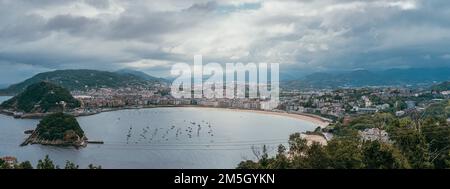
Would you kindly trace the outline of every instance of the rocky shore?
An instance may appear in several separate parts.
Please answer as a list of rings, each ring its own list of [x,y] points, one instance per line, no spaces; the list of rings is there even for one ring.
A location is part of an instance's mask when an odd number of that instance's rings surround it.
[[[88,140],[86,136],[78,137],[77,140],[73,141],[55,140],[49,140],[43,139],[39,137],[39,133],[36,131],[34,131],[21,145],[21,146],[25,146],[29,144],[39,144],[44,145],[63,146],[73,146],[76,148],[86,147],[87,143],[87,139]]]

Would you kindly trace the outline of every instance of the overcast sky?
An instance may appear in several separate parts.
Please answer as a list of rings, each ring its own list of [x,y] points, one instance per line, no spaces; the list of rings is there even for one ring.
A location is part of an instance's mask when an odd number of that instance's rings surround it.
[[[50,70],[76,68],[98,69],[111,71],[126,68],[136,69],[158,76],[168,76],[171,64],[181,62],[192,63],[194,54],[202,54],[205,62],[225,63],[230,62],[276,62],[281,64],[280,69],[285,72],[300,73],[309,73],[321,71],[337,71],[357,69],[377,69],[419,67],[435,67],[450,66],[450,1],[446,0],[285,0],[272,1],[246,0],[204,1],[176,0],[147,1],[143,0],[81,0],[77,1],[63,0],[0,0],[0,84],[18,82],[36,73]]]

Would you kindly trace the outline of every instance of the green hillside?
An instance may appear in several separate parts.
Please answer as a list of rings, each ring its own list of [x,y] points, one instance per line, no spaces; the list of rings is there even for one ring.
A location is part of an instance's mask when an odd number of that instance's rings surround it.
[[[76,140],[84,136],[84,131],[82,130],[74,116],[61,113],[56,113],[47,116],[43,118],[37,126],[36,131],[39,139],[52,140],[77,141]]]
[[[131,74],[121,74],[112,72],[92,70],[78,69],[80,70],[59,70],[50,72],[46,72],[38,74],[20,83],[12,85],[6,89],[0,90],[0,95],[14,95],[19,93],[25,90],[29,85],[37,83],[43,81],[47,81],[61,86],[65,88],[70,91],[77,90],[84,90],[103,87],[108,88],[131,87],[151,87],[158,81],[149,81],[139,76]]]
[[[27,87],[26,90],[11,99],[4,102],[0,105],[0,108],[7,109],[29,113],[33,112],[34,113],[38,112],[42,113],[46,112],[61,111],[63,107],[59,102],[64,101],[66,104],[65,108],[75,108],[80,106],[80,102],[73,97],[68,90],[54,84],[47,82],[38,82]]]

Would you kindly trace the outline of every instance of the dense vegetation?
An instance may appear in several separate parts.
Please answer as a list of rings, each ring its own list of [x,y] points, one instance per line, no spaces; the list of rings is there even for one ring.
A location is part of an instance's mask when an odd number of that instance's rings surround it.
[[[350,124],[345,126],[340,123],[331,126],[329,130],[336,135],[325,147],[315,142],[311,145],[307,145],[307,141],[301,138],[299,133],[295,133],[290,136],[288,149],[282,145],[279,146],[277,155],[270,158],[265,147],[263,147],[262,152],[256,153],[258,161],[244,161],[239,164],[237,168],[256,169],[312,168],[317,169],[359,169],[363,168],[372,169],[404,169],[408,168],[421,169],[426,169],[430,168],[441,169],[450,168],[450,127],[446,120],[450,115],[450,101],[433,104],[422,112],[414,112],[407,117],[398,118],[388,113],[382,113],[357,117],[350,122]],[[367,128],[377,128],[385,130],[389,133],[390,142],[372,141],[362,141],[358,134],[358,131]]]
[[[124,75],[128,75],[137,76],[148,81],[160,82],[165,83],[169,83],[169,81],[163,78],[159,78],[152,76],[149,75],[143,72],[129,69],[124,69],[114,72],[116,73]]]
[[[363,142],[360,140],[348,138],[342,138],[334,139],[325,146],[315,143],[308,145],[306,140],[301,138],[299,132],[290,136],[289,145],[289,151],[282,145],[279,146],[277,155],[273,158],[269,158],[265,149],[263,147],[262,155],[258,157],[258,161],[256,162],[250,160],[241,162],[238,166],[239,169],[285,169],[289,168],[298,169],[359,169],[366,168],[371,169],[384,168],[388,169],[403,168],[410,168],[410,165],[405,157],[392,145],[376,141],[370,142]]]
[[[36,131],[38,134],[38,138],[42,139],[51,140],[55,140],[74,141],[84,136],[84,131],[82,130],[74,116],[61,113],[56,113],[47,116],[43,118],[37,126]]]
[[[63,105],[59,102],[64,101],[66,108],[75,108],[80,106],[80,102],[73,97],[70,92],[65,89],[61,87],[48,82],[40,82],[31,85],[27,87],[25,91],[5,102],[0,105],[1,108],[12,109],[16,111],[20,111],[29,113],[32,112],[43,112],[58,111],[62,111]]]
[[[119,73],[103,71],[91,70],[79,69],[81,70],[60,70],[49,72],[41,73],[34,76],[33,77],[22,82],[11,86],[4,90],[0,90],[0,94],[16,94],[21,92],[27,88],[28,86],[42,81],[46,81],[54,83],[59,85],[71,91],[76,90],[84,90],[103,87],[108,88],[130,87],[137,86],[145,87],[157,81],[151,80],[153,81],[148,80],[141,75],[135,75],[137,74],[126,72],[128,73],[121,72]]]
[[[29,161],[26,161],[18,163],[12,165],[8,164],[2,160],[0,158],[0,169],[32,169],[34,168]],[[60,167],[59,166],[54,164],[54,162],[50,159],[48,155],[46,155],[44,159],[38,161],[38,163],[36,167],[38,169],[60,169]],[[79,169],[79,165],[76,165],[75,163],[68,161],[67,160],[63,169]],[[92,164],[88,165],[88,169],[102,169],[102,167],[100,166],[96,166]]]

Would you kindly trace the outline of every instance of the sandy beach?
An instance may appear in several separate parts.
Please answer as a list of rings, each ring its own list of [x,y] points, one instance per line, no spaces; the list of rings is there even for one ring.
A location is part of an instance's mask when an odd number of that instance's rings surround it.
[[[200,108],[207,108],[220,110],[224,110],[242,112],[247,112],[264,114],[288,117],[298,119],[306,121],[311,122],[322,128],[324,128],[330,124],[329,122],[324,119],[326,118],[320,118],[319,116],[313,115],[303,114],[299,114],[280,112],[269,111],[257,110],[235,109],[231,108],[219,108],[215,107],[195,106],[185,106],[183,107]]]
[[[316,115],[301,114],[297,114],[282,112],[267,111],[259,110],[234,109],[230,108],[219,108],[213,107],[193,106],[189,106],[192,108],[207,108],[211,109],[232,111],[239,112],[249,112],[254,113],[271,115],[288,117],[301,120],[306,121],[313,123],[319,127],[324,128],[330,124],[326,119]],[[303,133],[301,137],[307,140],[307,144],[310,145],[314,142],[317,142],[322,145],[327,145],[327,141],[325,137],[320,135],[315,135],[313,134],[311,135]]]

